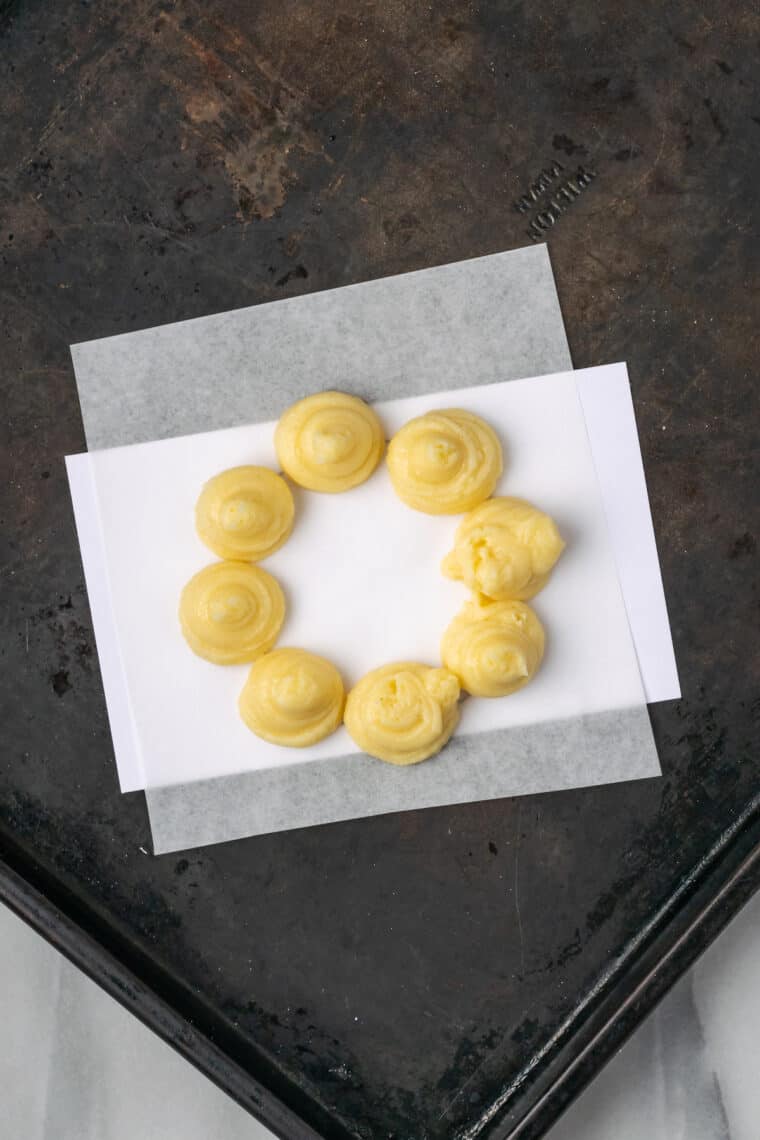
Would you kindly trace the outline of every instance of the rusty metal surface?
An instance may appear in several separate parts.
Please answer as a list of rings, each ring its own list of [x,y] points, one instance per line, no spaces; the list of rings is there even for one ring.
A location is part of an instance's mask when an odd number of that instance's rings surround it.
[[[325,1136],[435,1140],[502,1136],[537,1109],[545,1074],[582,1035],[582,1023],[604,1001],[621,1004],[651,943],[667,958],[708,867],[713,899],[756,841],[758,657],[756,641],[759,98],[756,7],[731,0],[715,9],[675,3],[63,3],[5,5],[0,40],[4,136],[0,167],[0,332],[4,430],[0,842],[4,855],[90,935],[271,1093],[247,1102],[284,1131],[272,1112],[278,1097]],[[652,709],[663,780],[399,815],[278,835],[157,859],[145,855],[149,831],[142,796],[119,796],[62,456],[85,446],[67,344],[525,244],[530,232],[547,235],[576,366],[628,360],[685,697],[677,704]],[[520,1135],[539,1135],[540,1112]]]

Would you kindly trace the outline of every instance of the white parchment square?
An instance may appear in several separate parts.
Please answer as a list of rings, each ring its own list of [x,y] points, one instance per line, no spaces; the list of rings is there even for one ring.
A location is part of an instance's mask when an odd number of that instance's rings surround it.
[[[90,453],[111,598],[146,786],[160,786],[337,756],[356,751],[344,729],[309,750],[285,749],[254,738],[239,719],[235,702],[248,668],[213,666],[191,654],[179,632],[176,603],[185,580],[213,558],[194,533],[193,508],[201,485],[220,469],[242,463],[276,465],[271,422]],[[555,516],[569,543],[552,580],[534,603],[549,633],[545,664],[531,686],[507,699],[466,701],[459,734],[476,733],[644,704],[642,682],[615,565],[574,372],[436,394],[380,403],[377,408],[390,436],[410,417],[443,404],[462,407],[486,417],[502,438],[508,462],[498,492],[528,498]],[[297,492],[298,521],[292,539],[264,565],[282,581],[290,607],[279,642],[322,652],[338,665],[350,685],[369,669],[395,658],[438,662],[440,634],[468,595],[464,587],[442,577],[439,564],[452,542],[457,520],[412,512],[397,500],[383,465],[365,485],[338,496]]]

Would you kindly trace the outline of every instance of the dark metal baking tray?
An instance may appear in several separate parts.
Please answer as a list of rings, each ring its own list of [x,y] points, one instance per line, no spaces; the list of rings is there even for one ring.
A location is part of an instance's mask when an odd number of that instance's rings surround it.
[[[757,740],[757,426],[756,361],[758,102],[751,7],[728,0],[717,18],[686,2],[622,9],[617,3],[434,5],[212,1],[44,4],[30,0],[3,5],[0,63],[6,108],[0,214],[3,463],[0,832],[2,896],[85,970],[283,1137],[404,1139],[537,1137],[758,883],[760,816]],[[681,676],[683,700],[651,709],[664,775],[658,780],[362,820],[153,859],[143,797],[119,795],[62,459],[84,445],[68,343],[525,244],[548,234],[575,365],[628,359]]]

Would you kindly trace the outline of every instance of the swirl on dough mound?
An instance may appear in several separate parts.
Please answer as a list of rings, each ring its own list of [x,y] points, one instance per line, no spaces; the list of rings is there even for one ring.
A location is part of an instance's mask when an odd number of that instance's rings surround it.
[[[542,589],[565,546],[554,521],[547,515],[527,502],[516,498],[498,497],[486,501],[467,515],[456,530],[454,549],[444,559],[442,570],[447,577],[463,581],[473,590],[493,600],[529,600]]]
[[[457,678],[448,670],[407,662],[397,662],[376,669],[365,675],[351,691],[347,700],[344,721],[349,734],[362,750],[379,759],[397,765],[410,765],[426,759],[440,751],[450,738],[459,719],[458,703],[460,688]]]
[[[493,491],[503,471],[502,445],[494,431],[481,417],[460,409],[446,409],[427,413],[409,421],[393,438],[389,446],[387,460],[391,480],[398,497],[413,509],[433,515],[457,514],[471,509],[488,497]]]
[[[545,637],[543,627],[532,609],[521,601],[490,602],[480,596],[467,603],[446,629],[441,642],[442,659],[446,668],[456,675],[465,690],[475,697],[502,697],[517,691],[530,681],[540,665],[544,651]]]
[[[301,649],[283,648],[264,655],[254,663],[239,698],[239,711],[246,725],[258,736],[273,743],[293,747],[305,747],[321,740],[336,730],[342,722],[345,699],[345,691],[341,675],[333,664],[325,659]]]
[[[385,434],[377,415],[366,403],[357,397],[334,391],[329,391],[304,398],[286,410],[278,422],[275,433],[275,447],[282,468],[295,483],[310,490],[332,493],[345,491],[366,481],[378,465],[385,449]]]
[[[294,519],[294,505],[292,493],[284,479],[268,468],[259,466],[240,466],[223,471],[206,483],[196,505],[196,529],[201,540],[220,558],[256,562],[268,556],[282,546],[292,531]]]
[[[227,665],[251,662],[270,649],[275,642],[284,620],[285,604],[283,593],[277,581],[261,568],[244,562],[225,561],[209,565],[192,577],[182,591],[179,610],[182,632],[191,649],[201,657],[216,664]]]

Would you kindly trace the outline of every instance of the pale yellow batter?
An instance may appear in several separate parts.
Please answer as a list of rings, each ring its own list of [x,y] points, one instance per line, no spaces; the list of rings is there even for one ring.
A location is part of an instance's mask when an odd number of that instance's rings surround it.
[[[522,499],[499,497],[487,501],[468,514],[457,528],[454,548],[444,560],[442,570],[447,577],[463,581],[473,590],[495,600],[528,600],[542,589],[565,546],[553,519]]]
[[[280,418],[275,431],[275,444],[280,464],[294,482],[310,490],[335,493],[345,491],[365,481],[377,467],[385,449],[385,432],[375,412],[359,398],[335,391],[328,391],[307,397],[292,405]]]
[[[490,602],[479,596],[467,603],[446,629],[440,646],[444,666],[457,676],[463,688],[475,697],[500,697],[508,695],[523,687],[531,680],[542,660],[545,640],[543,627],[532,609],[521,601]]]
[[[220,558],[257,562],[280,548],[292,531],[294,519],[294,503],[291,491],[284,479],[268,468],[259,466],[240,466],[223,471],[206,483],[197,502],[195,514],[197,532],[202,541]]]
[[[446,409],[427,413],[408,422],[393,438],[389,446],[387,460],[390,476],[397,495],[409,506],[419,511],[434,515],[455,514],[470,510],[492,493],[502,473],[503,461],[501,444],[494,430],[478,415],[459,409]]]
[[[183,589],[180,601],[179,614],[182,632],[191,649],[200,656],[216,664],[227,665],[251,662],[270,649],[275,642],[284,620],[285,604],[283,593],[277,581],[261,568],[244,562],[225,561],[209,565],[194,576]]]
[[[374,670],[364,676],[348,695],[344,719],[347,730],[359,748],[377,758],[396,765],[408,765],[427,759],[440,751],[450,738],[459,719],[458,703],[460,688],[457,678],[448,670],[407,662],[396,662]]]
[[[246,725],[258,736],[273,743],[293,747],[304,747],[318,742],[336,730],[341,725],[345,701],[344,685],[338,670],[327,660],[301,649],[283,648],[261,656],[253,665],[239,699],[239,711]]]

